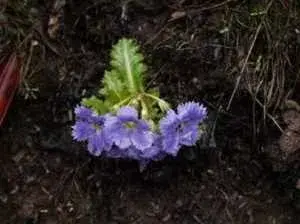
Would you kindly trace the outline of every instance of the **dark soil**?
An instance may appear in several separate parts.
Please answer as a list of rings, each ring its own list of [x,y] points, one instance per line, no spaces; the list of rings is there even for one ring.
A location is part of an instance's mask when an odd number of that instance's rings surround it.
[[[193,1],[152,0],[148,1],[84,1],[75,0],[67,2],[63,8],[54,10],[52,1],[34,3],[42,29],[33,33],[33,39],[39,41],[35,52],[43,51],[42,56],[33,57],[31,64],[35,72],[26,80],[32,88],[38,87],[37,98],[24,99],[24,94],[18,93],[0,131],[1,164],[0,201],[0,223],[43,223],[47,224],[66,223],[176,223],[180,224],[205,223],[289,223],[293,224],[300,223],[300,194],[295,183],[300,179],[299,160],[287,164],[283,170],[274,171],[272,160],[258,148],[267,143],[276,147],[280,134],[274,125],[269,126],[267,138],[259,139],[253,144],[251,116],[252,110],[251,97],[241,90],[234,99],[230,111],[219,114],[215,133],[216,147],[204,142],[191,149],[183,149],[178,158],[169,158],[159,163],[153,163],[141,174],[135,161],[119,161],[102,158],[92,158],[85,150],[85,145],[74,142],[70,134],[74,120],[73,109],[80,101],[83,96],[89,96],[97,90],[104,71],[108,66],[110,47],[121,37],[135,37],[141,45],[149,67],[149,86],[160,86],[161,95],[173,104],[188,100],[202,101],[209,109],[210,116],[208,126],[215,121],[218,107],[226,107],[236,82],[228,74],[229,64],[237,61],[230,55],[236,55],[235,49],[226,46],[224,35],[220,32],[231,7],[236,7],[237,1]],[[57,33],[53,34],[48,25],[49,17],[58,17]]]

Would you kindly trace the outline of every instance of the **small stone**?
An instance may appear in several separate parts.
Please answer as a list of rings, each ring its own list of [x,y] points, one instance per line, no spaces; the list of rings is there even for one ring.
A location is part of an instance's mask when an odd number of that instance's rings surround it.
[[[73,207],[69,207],[68,210],[69,214],[70,213],[74,211],[74,208]]]
[[[49,213],[48,212],[48,209],[42,209],[38,212],[45,214]]]
[[[214,175],[214,171],[210,169],[208,169],[207,172],[207,174]]]
[[[193,83],[196,84],[200,81],[199,80],[197,77],[193,77],[192,80]]]
[[[10,195],[11,193],[12,195],[17,193],[19,189],[19,186],[18,185],[14,185],[16,186],[10,191]]]
[[[27,176],[25,180],[25,183],[28,184],[33,182],[37,179],[36,178],[35,176]]]
[[[182,200],[178,199],[176,202],[176,207],[179,208],[183,206],[183,204]]]
[[[8,199],[7,195],[5,194],[1,194],[0,197],[0,201],[5,204],[7,203]]]
[[[63,211],[62,207],[60,206],[59,206],[56,208],[57,212],[62,213]]]
[[[68,212],[70,213],[74,211],[74,208],[72,202],[67,202],[67,204],[66,204]]]
[[[166,222],[170,220],[171,219],[171,215],[169,213],[161,220],[164,222]]]

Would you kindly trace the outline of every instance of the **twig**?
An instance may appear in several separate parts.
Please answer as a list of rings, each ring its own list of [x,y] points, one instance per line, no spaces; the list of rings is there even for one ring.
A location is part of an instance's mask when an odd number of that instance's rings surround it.
[[[265,112],[266,114],[273,122],[281,132],[282,133],[284,133],[283,129],[281,127],[278,123],[273,116],[266,111]],[[264,108],[264,106],[256,97],[255,101],[263,108]]]
[[[227,112],[229,110],[233,99],[240,84],[241,79],[247,64],[250,56],[252,52],[254,46],[257,38],[262,26],[262,24],[261,22],[257,28],[255,35],[250,47],[249,51],[243,64],[243,66],[241,70],[240,74],[237,78],[235,87],[231,96],[228,104],[226,108]]]
[[[221,7],[231,2],[236,1],[237,0],[226,0],[226,1],[210,6],[201,8],[199,9],[192,9],[188,12],[195,13],[196,13],[205,11]]]
[[[241,79],[247,64],[253,49],[258,36],[262,27],[264,21],[263,18],[256,30],[256,32],[255,34],[249,50],[240,72],[240,74],[237,78],[235,86],[232,94],[229,101],[226,109],[227,111],[229,110],[233,99],[235,95],[240,84]],[[273,2],[273,0],[271,0],[267,6],[266,11],[265,9],[265,14],[266,16]]]

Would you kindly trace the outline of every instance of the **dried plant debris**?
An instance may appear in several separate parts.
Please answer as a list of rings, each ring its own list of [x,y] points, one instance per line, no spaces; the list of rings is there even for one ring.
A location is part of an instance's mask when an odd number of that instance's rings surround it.
[[[62,30],[63,24],[64,13],[63,9],[67,1],[63,0],[58,1],[56,0],[53,4],[49,17],[47,33],[51,39],[55,39],[58,35],[61,30]]]
[[[287,126],[279,140],[280,149],[286,153],[289,154],[294,153],[300,149],[300,114],[298,111],[294,110],[289,110],[284,113],[283,116],[284,121],[287,125]]]

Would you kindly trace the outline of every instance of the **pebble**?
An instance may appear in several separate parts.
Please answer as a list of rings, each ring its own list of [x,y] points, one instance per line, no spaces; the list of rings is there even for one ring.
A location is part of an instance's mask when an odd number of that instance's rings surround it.
[[[166,222],[170,220],[171,219],[171,215],[169,213],[161,220],[164,222]]]
[[[208,169],[207,172],[207,174],[214,175],[214,171],[210,169]]]
[[[18,185],[14,185],[16,186],[10,191],[10,195],[11,193],[12,195],[17,193],[19,190],[19,186]]]
[[[176,202],[176,207],[179,208],[183,206],[183,204],[182,200],[178,199]]]
[[[37,179],[36,178],[35,176],[27,176],[25,180],[25,183],[28,184],[33,182]]]
[[[7,195],[5,194],[1,194],[0,197],[0,201],[5,204],[7,203],[8,199]]]

